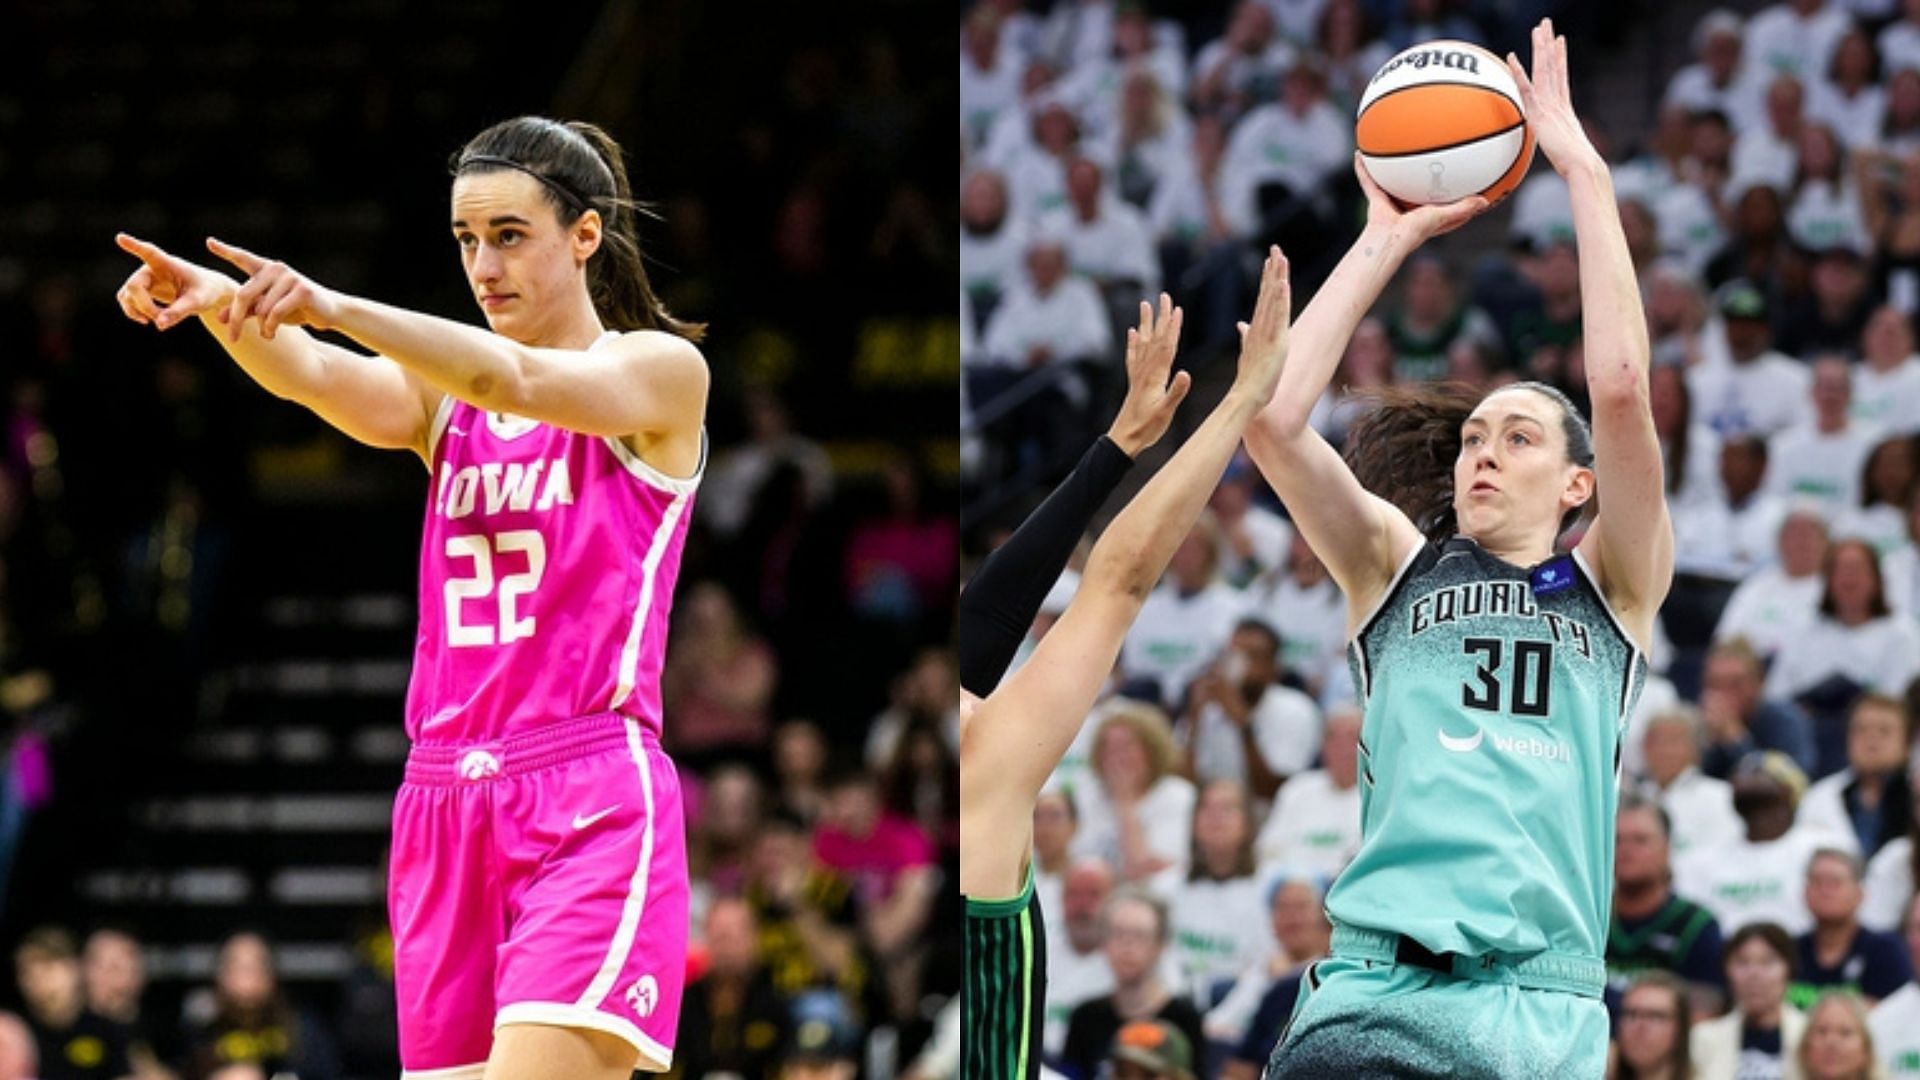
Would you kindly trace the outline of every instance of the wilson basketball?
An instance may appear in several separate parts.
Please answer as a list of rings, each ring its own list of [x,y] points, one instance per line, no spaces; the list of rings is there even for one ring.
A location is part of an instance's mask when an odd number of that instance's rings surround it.
[[[1419,44],[1394,56],[1374,75],[1360,101],[1355,140],[1368,173],[1384,190],[1403,202],[1415,204],[1446,203],[1478,194],[1496,203],[1510,193],[1524,176],[1534,153],[1534,140],[1522,110],[1518,88],[1503,60],[1480,46],[1450,39]]]

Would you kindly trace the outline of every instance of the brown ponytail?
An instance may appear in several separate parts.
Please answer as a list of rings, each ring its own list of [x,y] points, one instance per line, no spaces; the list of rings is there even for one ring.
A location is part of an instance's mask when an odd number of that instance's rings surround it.
[[[563,226],[571,226],[589,208],[599,211],[604,221],[601,246],[587,265],[589,290],[597,312],[608,325],[620,330],[647,329],[665,331],[698,343],[704,336],[706,324],[684,321],[671,315],[652,289],[638,242],[636,214],[652,212],[632,198],[621,148],[605,130],[581,120],[563,123],[540,117],[522,117],[498,123],[473,138],[450,163],[455,174],[513,168],[539,179]]]

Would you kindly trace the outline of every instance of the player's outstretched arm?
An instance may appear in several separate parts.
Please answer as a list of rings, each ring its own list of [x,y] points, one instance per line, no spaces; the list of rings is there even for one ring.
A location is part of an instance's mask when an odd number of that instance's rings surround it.
[[[710,377],[703,356],[693,343],[667,332],[635,331],[593,351],[528,346],[484,329],[326,289],[288,266],[209,237],[208,248],[249,275],[232,297],[226,321],[233,334],[249,319],[257,320],[261,335],[271,339],[284,324],[338,331],[394,362],[436,390],[486,410],[509,413],[594,436],[679,433],[697,428],[704,415]]]
[[[1166,332],[1149,336],[1156,322],[1153,306],[1142,301],[1140,329],[1129,334],[1126,362],[1128,393],[1106,436],[1089,448],[1073,471],[994,553],[986,559],[960,597],[958,635],[961,688],[977,697],[986,697],[997,685],[1051,588],[1096,514],[1129,469],[1140,451],[1160,440],[1192,381],[1184,370],[1169,376],[1182,317],[1162,292],[1157,322]]]
[[[1193,526],[1250,421],[1271,397],[1288,353],[1290,298],[1286,258],[1274,247],[1267,258],[1252,324],[1244,330],[1238,373],[1221,403],[1107,528],[1094,548],[1074,599],[1026,664],[975,709],[963,733],[961,750],[962,892],[995,897],[1018,887],[1018,869],[1024,859],[1033,799],[1074,738],[1113,666],[1128,629],[1180,543]],[[1180,316],[1135,331],[1149,349],[1171,349]]]
[[[1645,649],[1650,643],[1653,619],[1671,584],[1674,542],[1665,496],[1664,465],[1650,406],[1649,375],[1650,346],[1645,316],[1607,165],[1586,136],[1571,103],[1566,39],[1554,33],[1551,20],[1544,20],[1533,30],[1533,70],[1530,76],[1511,55],[1507,59],[1542,151],[1569,184],[1578,251],[1583,311],[1583,347],[1592,414],[1599,515],[1580,546],[1613,607]]]
[[[1355,172],[1369,202],[1368,220],[1361,234],[1302,313],[1294,333],[1291,362],[1272,401],[1247,431],[1246,443],[1253,460],[1284,503],[1294,521],[1348,597],[1350,608],[1365,611],[1385,586],[1404,553],[1420,542],[1419,531],[1398,508],[1366,491],[1339,456],[1307,423],[1311,410],[1332,379],[1351,336],[1406,257],[1428,239],[1458,227],[1488,206],[1486,199],[1476,196],[1442,206],[1423,206],[1403,211],[1375,184],[1355,154]]]
[[[264,336],[254,327],[232,327],[227,322],[239,284],[225,275],[170,254],[157,246],[124,233],[117,235],[117,245],[142,261],[115,296],[127,317],[164,331],[196,316],[235,361],[254,380],[275,396],[304,405],[342,432],[362,443],[383,448],[410,449],[426,460],[429,425],[441,394],[390,361],[322,342],[296,327],[277,337]]]

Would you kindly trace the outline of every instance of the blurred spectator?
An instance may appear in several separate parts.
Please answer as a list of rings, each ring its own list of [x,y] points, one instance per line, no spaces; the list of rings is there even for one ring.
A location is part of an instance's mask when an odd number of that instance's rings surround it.
[[[1242,261],[1254,226],[1251,205],[1231,197],[1225,185],[1226,124],[1216,115],[1203,113],[1192,125],[1190,152],[1176,157],[1155,187],[1147,209],[1165,279],[1190,310],[1187,334],[1202,351],[1234,345],[1248,275]]]
[[[940,851],[958,850],[959,782],[957,757],[936,720],[928,719],[910,724],[902,734],[891,758],[878,772],[885,808],[897,816],[914,822]],[[955,700],[950,681],[947,698]]]
[[[1814,783],[1808,790],[1798,814],[1802,822],[1855,837],[1863,858],[1871,858],[1889,841],[1903,835],[1910,817],[1911,794],[1906,783],[1909,733],[1900,701],[1885,694],[1862,694],[1849,709],[1847,741],[1848,766]]]
[[[1076,854],[1100,856],[1112,864],[1121,882],[1145,886],[1165,898],[1189,872],[1192,819],[1197,796],[1193,784],[1177,774],[1177,752],[1164,714],[1150,706],[1131,704],[1112,707],[1096,729],[1091,782],[1073,787],[1080,827],[1073,844]]]
[[[1321,754],[1322,767],[1294,776],[1282,789],[1256,839],[1256,855],[1262,869],[1287,869],[1333,877],[1358,850],[1361,830],[1361,802],[1358,787],[1358,745],[1364,717],[1360,707],[1351,703],[1331,708],[1325,716]]]
[[[1821,996],[1808,1012],[1807,1028],[1799,1049],[1798,1060],[1802,1074],[1810,1080],[1878,1080],[1885,1074],[1877,1058],[1871,1030],[1868,1023],[1867,1009],[1873,1003],[1848,992],[1830,992]]]
[[[96,1014],[125,1026],[130,1038],[129,1059],[142,1078],[170,1076],[160,1065],[152,1033],[142,1015],[142,997],[146,984],[145,961],[138,942],[127,932],[114,928],[100,928],[91,933],[86,940],[82,954],[82,968],[87,1008]]]
[[[184,1008],[186,1037],[186,1073],[190,1079],[207,1077],[233,1065],[254,1065],[271,1075],[290,1071],[305,1080],[328,1080],[339,1073],[332,1041],[315,1019],[295,1007],[279,984],[270,947],[260,935],[243,932],[229,936],[220,949],[213,987],[190,999]]]
[[[1016,145],[1000,165],[1006,173],[1009,204],[1013,213],[1026,222],[1036,221],[1065,207],[1067,203],[1067,169],[1075,159],[1098,151],[1084,140],[1082,120],[1067,104],[1051,95],[1037,101],[1031,111],[1030,138]]]
[[[1303,0],[1298,6],[1313,7],[1321,4],[1315,41],[1327,74],[1329,101],[1344,114],[1357,114],[1359,101],[1367,84],[1393,54],[1391,49],[1372,32],[1367,7],[1359,0]]]
[[[1908,156],[1920,149],[1920,70],[1910,66],[1895,67],[1889,79],[1887,108],[1880,139],[1881,148],[1886,152]]]
[[[941,513],[924,466],[916,459],[893,455],[882,468],[884,503],[873,512],[855,519],[845,540],[844,567],[847,607],[860,617],[895,625],[912,625],[926,613],[948,610],[954,593],[958,550],[957,524],[949,513]]]
[[[1723,287],[1716,305],[1724,321],[1725,358],[1710,355],[1690,370],[1689,381],[1693,400],[1701,418],[1723,438],[1749,433],[1769,437],[1803,422],[1810,415],[1810,375],[1805,366],[1772,349],[1766,297],[1754,284],[1740,280]]]
[[[1203,785],[1223,778],[1247,785],[1262,800],[1270,799],[1289,777],[1304,771],[1314,760],[1320,746],[1320,717],[1311,697],[1278,682],[1280,641],[1272,628],[1255,618],[1240,620],[1221,659],[1193,681],[1178,731],[1184,750],[1181,773]]]
[[[31,1080],[42,1075],[38,1067],[38,1053],[33,1032],[17,1014],[0,1010],[0,1080]]]
[[[790,1036],[784,1048],[779,1073],[780,1080],[852,1080],[859,1072],[862,1041],[859,1024],[848,1002],[836,991],[813,990],[793,998],[790,1021]]]
[[[1809,105],[1810,114],[1829,125],[1848,149],[1870,146],[1877,142],[1886,107],[1879,51],[1872,36],[1863,28],[1856,25],[1849,28],[1836,47],[1825,79],[1814,83]]]
[[[1614,873],[1614,917],[1605,948],[1610,988],[1624,996],[1633,980],[1648,971],[1665,971],[1684,981],[1691,1012],[1700,1016],[1718,1013],[1723,999],[1721,961],[1722,933],[1711,911],[1674,892],[1669,842],[1672,819],[1656,802],[1630,794],[1623,796],[1616,820],[1616,857]]]
[[[1723,1017],[1694,1025],[1691,1034],[1691,1055],[1697,1075],[1704,1077],[1735,1076],[1737,1069],[1751,1070],[1756,1075],[1782,1075],[1794,1061],[1807,1024],[1803,1014],[1785,1002],[1786,989],[1794,973],[1794,945],[1788,933],[1774,923],[1760,922],[1739,929],[1728,942],[1725,954],[1725,971],[1735,1009]]]
[[[1898,937],[1863,928],[1857,919],[1862,899],[1863,863],[1853,853],[1829,848],[1816,851],[1808,864],[1805,902],[1814,919],[1813,929],[1798,936],[1797,977],[1787,992],[1790,1005],[1807,1010],[1822,992],[1834,988],[1865,997],[1870,1005],[1886,997],[1913,978],[1907,955]]]
[[[1332,208],[1323,189],[1330,179],[1351,166],[1352,124],[1325,99],[1325,76],[1318,60],[1309,54],[1300,58],[1285,75],[1279,100],[1253,109],[1237,125],[1228,142],[1224,186],[1239,206],[1256,208],[1248,216],[1260,222],[1253,233],[1258,244],[1277,243],[1290,254],[1297,287],[1316,280],[1310,269],[1332,244]]]
[[[720,896],[738,893],[745,883],[754,843],[765,810],[762,784],[750,769],[736,764],[718,766],[708,776],[703,789],[698,817],[689,831],[690,877]]]
[[[1805,777],[1787,756],[1776,751],[1758,751],[1743,758],[1732,779],[1736,809],[1748,826],[1744,841],[1694,851],[1674,867],[1674,889],[1710,910],[1724,932],[1760,922],[1779,924],[1791,935],[1807,931],[1813,923],[1805,905],[1804,886],[1807,865],[1814,850],[1826,846],[1843,846],[1847,838],[1795,823],[1794,812],[1805,786]]]
[[[1649,372],[1650,405],[1660,443],[1667,476],[1665,490],[1669,505],[1677,508],[1714,500],[1719,487],[1720,444],[1717,434],[1695,415],[1684,369],[1677,364],[1655,365]]]
[[[1181,987],[1203,1011],[1213,1006],[1242,970],[1266,957],[1273,949],[1253,852],[1253,809],[1247,787],[1236,779],[1210,781],[1202,788],[1194,816],[1192,842],[1192,869],[1186,881],[1175,889],[1168,905],[1174,956],[1183,981]]]
[[[1445,377],[1448,354],[1455,344],[1464,340],[1498,348],[1501,336],[1491,317],[1462,297],[1447,263],[1431,253],[1410,256],[1401,276],[1401,302],[1390,310],[1384,322],[1395,354],[1395,381],[1432,381]]]
[[[1259,577],[1283,568],[1286,563],[1294,534],[1293,528],[1285,518],[1254,501],[1256,486],[1264,483],[1252,463],[1242,455],[1235,455],[1209,499],[1208,506],[1218,527],[1218,563],[1221,578],[1236,588],[1245,589]]]
[[[1691,1018],[1686,985],[1669,973],[1655,970],[1640,973],[1622,994],[1615,1030],[1613,1066],[1608,1075],[1621,1078],[1661,1077],[1686,1078],[1697,1075],[1691,1064]]]
[[[1865,540],[1881,557],[1885,571],[1887,555],[1907,545],[1906,511],[1920,485],[1920,442],[1910,435],[1882,439],[1871,447],[1861,468],[1859,480],[1860,495],[1856,504],[1843,509],[1836,517],[1833,531],[1836,537]],[[1894,577],[1888,574],[1889,603],[1898,610],[1906,611],[1907,590],[1896,586]]]
[[[975,9],[963,26],[959,81],[962,124],[975,141],[984,136],[997,114],[1017,102],[1021,60],[1017,53],[1003,48],[999,13],[984,5]]]
[[[1865,895],[1860,916],[1863,924],[1876,930],[1897,931],[1902,929],[1909,903],[1915,894],[1914,883],[1920,876],[1920,866],[1916,866],[1914,838],[1920,831],[1920,811],[1914,811],[1904,824],[1905,832],[1884,844],[1868,863],[1864,884]],[[1920,776],[1915,775],[1917,768],[1914,759],[1910,757],[1906,779],[1909,792],[1920,789]]]
[[[817,724],[807,719],[792,719],[781,723],[774,733],[773,753],[775,789],[771,794],[773,802],[809,826],[818,819],[824,799],[823,781],[828,766],[828,752],[825,738]]]
[[[1869,1016],[1869,1026],[1880,1060],[1891,1074],[1902,1075],[1913,1072],[1920,1063],[1920,981],[1911,980],[1873,1007]],[[1920,972],[1920,921],[1909,909],[1898,918],[1897,932],[1901,934],[1911,972]]]
[[[829,868],[814,863],[804,826],[788,811],[777,810],[767,816],[758,835],[744,895],[758,925],[760,957],[782,995],[793,995],[812,987],[837,987],[871,1012],[881,990],[879,977],[858,939],[861,914],[852,881]]]
[[[982,411],[1034,371],[1061,364],[1064,371],[1079,363],[1102,370],[1113,346],[1112,326],[1106,305],[1092,281],[1068,273],[1066,250],[1060,237],[1042,234],[1029,245],[1027,257],[1029,280],[1013,287],[988,320],[978,361],[963,372],[973,408]],[[1061,440],[1060,407],[1085,408],[1090,390],[1078,373],[1069,373],[1053,386],[1032,395],[1005,418],[1001,438],[1022,462],[1053,451]]]
[[[1843,150],[1832,130],[1822,123],[1809,123],[1800,128],[1796,171],[1786,218],[1790,239],[1811,261],[1809,291],[1786,304],[1777,325],[1779,348],[1800,357],[1822,349],[1852,350],[1872,305],[1864,253],[1868,240],[1856,184],[1845,168]]]
[[[1280,638],[1281,681],[1298,686],[1322,704],[1346,699],[1351,693],[1345,655],[1347,611],[1345,597],[1305,538],[1297,533],[1291,539],[1283,568],[1269,576],[1264,596],[1256,589],[1247,610],[1261,612]]]
[[[1353,421],[1368,406],[1364,394],[1389,385],[1393,382],[1394,359],[1391,342],[1384,323],[1370,316],[1361,321],[1347,344],[1333,382],[1317,401],[1308,421],[1316,431],[1337,449],[1344,444],[1347,430]]]
[[[1824,584],[1820,571],[1827,552],[1827,526],[1816,508],[1800,504],[1787,511],[1783,499],[1769,498],[1776,512],[1773,517],[1778,557],[1771,565],[1761,565],[1747,573],[1723,608],[1713,634],[1715,642],[1745,641],[1762,661],[1770,661],[1815,618]]]
[[[675,1056],[670,1076],[696,1078],[726,1073],[747,1080],[772,1080],[778,1055],[788,1039],[788,1008],[757,956],[757,933],[751,907],[743,900],[724,896],[708,909],[703,934],[708,956],[707,971],[686,988]]]
[[[1087,157],[1076,157],[1067,164],[1067,206],[1045,217],[1040,228],[1063,239],[1072,271],[1091,280],[1100,291],[1110,312],[1125,312],[1141,297],[1156,295],[1160,288],[1160,268],[1152,231],[1144,215],[1108,188],[1101,166]]]
[[[1511,314],[1502,332],[1511,355],[1526,376],[1583,393],[1584,386],[1572,387],[1565,369],[1565,354],[1581,337],[1582,313],[1579,268],[1571,238],[1547,244],[1542,251],[1522,265],[1536,293],[1533,301]]]
[[[1807,121],[1805,113],[1805,82],[1794,75],[1781,73],[1766,82],[1764,122],[1756,126],[1741,130],[1736,138],[1732,158],[1732,185],[1750,185],[1747,190],[1770,189],[1778,195],[1791,190],[1795,176],[1800,138]]]
[[[1292,1014],[1309,965],[1329,953],[1331,928],[1324,910],[1325,879],[1295,874],[1283,874],[1270,886],[1268,898],[1274,935],[1279,945],[1265,964],[1250,969],[1206,1022],[1211,1035],[1216,1022],[1229,1023],[1228,1035],[1234,1030],[1226,1015],[1244,991],[1258,987],[1260,995],[1250,1017],[1237,1025],[1239,1039],[1219,1072],[1223,1080],[1253,1080],[1261,1074]]]
[[[1165,579],[1148,597],[1139,616],[1125,638],[1120,657],[1121,668],[1129,679],[1152,680],[1157,702],[1174,709],[1184,700],[1189,684],[1224,650],[1245,606],[1244,596],[1219,578],[1220,549],[1219,527],[1211,515],[1203,514],[1172,556]]]
[[[1063,96],[1077,103],[1097,135],[1110,136],[1121,131],[1120,144],[1124,146],[1132,140],[1124,133],[1131,125],[1139,135],[1138,122],[1144,118],[1143,103],[1128,99],[1144,81],[1161,121],[1184,127],[1185,116],[1176,103],[1184,94],[1187,75],[1185,54],[1171,35],[1161,35],[1143,3],[1115,4],[1111,48],[1106,54],[1075,66],[1062,88]],[[1129,202],[1140,203],[1123,180],[1121,188]],[[1106,160],[1123,163],[1123,153],[1110,152]],[[1182,146],[1183,141],[1176,139],[1172,146]]]
[[[1764,72],[1806,79],[1817,78],[1828,69],[1834,51],[1851,24],[1849,16],[1841,4],[1820,0],[1781,0],[1756,13],[1746,26],[1746,62]]]
[[[730,594],[719,583],[698,581],[683,589],[661,685],[665,708],[675,718],[666,735],[676,759],[697,768],[721,755],[765,748],[771,727],[767,713],[779,675],[778,659],[769,644],[746,624]]]
[[[1383,38],[1391,48],[1398,52],[1420,42],[1438,39],[1451,39],[1478,42],[1483,36],[1479,29],[1466,17],[1450,9],[1454,6],[1449,0],[1407,0],[1394,6]]]
[[[127,1026],[97,1014],[86,1006],[81,964],[71,935],[61,928],[42,927],[29,932],[15,949],[16,970],[21,998],[27,1010],[25,1018],[33,1034],[41,1080],[118,1080],[134,1072],[130,1054],[133,1034]]]
[[[1193,125],[1177,102],[1177,85],[1170,90],[1166,80],[1143,66],[1117,70],[1124,78],[1116,95],[1119,116],[1110,136],[1111,143],[1101,156],[1114,163],[1112,190],[1120,199],[1141,211],[1148,211],[1160,186],[1181,169],[1194,144]],[[1069,174],[1069,195],[1073,194],[1073,176]],[[1153,274],[1157,277],[1161,267],[1154,265]]]
[[[1751,81],[1747,79],[1742,55],[1745,24],[1741,16],[1724,8],[1718,8],[1703,15],[1693,30],[1691,45],[1697,62],[1681,68],[1670,79],[1663,100],[1663,105],[1678,106],[1693,114],[1715,111],[1730,117],[1740,117],[1743,127],[1758,122],[1758,109]]]
[[[1768,696],[1798,702],[1812,714],[1821,776],[1843,765],[1845,710],[1860,692],[1870,690],[1891,694],[1901,694],[1920,671],[1920,627],[1910,617],[1894,614],[1888,604],[1876,554],[1864,541],[1844,540],[1829,546],[1823,568],[1824,588],[1816,619],[1796,637],[1792,648],[1782,650],[1767,677]]]
[[[1736,841],[1745,833],[1745,824],[1733,808],[1731,786],[1723,780],[1705,775],[1697,768],[1705,735],[1704,722],[1697,708],[1682,704],[1652,713],[1644,726],[1642,743],[1649,795],[1656,797],[1670,827],[1667,838],[1673,857],[1684,857],[1693,851]]]
[[[1196,112],[1218,114],[1231,121],[1242,117],[1257,106],[1277,99],[1281,78],[1297,61],[1296,51],[1277,34],[1272,10],[1261,0],[1242,0],[1233,6],[1224,35],[1201,47],[1194,60],[1191,98]]]
[[[1885,553],[1881,560],[1890,606],[1911,618],[1920,619],[1920,484],[1904,508],[1903,519],[1904,532],[1900,544]]]
[[[1041,791],[1034,801],[1032,870],[1036,900],[1046,927],[1062,926],[1062,896],[1065,877],[1072,863],[1070,848],[1077,825],[1073,801],[1067,793],[1057,788]],[[1051,935],[1047,940],[1050,947],[1055,943]]]
[[[833,467],[819,444],[793,430],[787,407],[776,392],[764,386],[750,386],[742,393],[750,440],[716,452],[701,486],[697,513],[719,539],[733,538],[746,525],[749,513],[775,469],[785,462],[803,473],[805,497],[812,506],[824,503],[833,491]]]
[[[1778,434],[1770,439],[1768,481],[1773,492],[1785,499],[1812,501],[1828,521],[1859,502],[1862,469],[1878,435],[1877,430],[1861,426],[1849,418],[1851,380],[1848,362],[1842,357],[1825,354],[1811,363],[1814,421]]]
[[[1189,999],[1166,986],[1160,974],[1161,956],[1167,945],[1169,930],[1166,904],[1149,894],[1132,888],[1115,892],[1107,901],[1103,914],[1106,955],[1115,981],[1111,993],[1084,1002],[1071,1013],[1060,1070],[1073,1080],[1093,1080],[1121,1028],[1132,1020],[1164,1020],[1181,1032],[1190,1047],[1202,1045],[1200,1015]]]
[[[955,690],[958,674],[952,650],[944,647],[930,647],[919,652],[909,669],[893,679],[890,704],[869,723],[863,756],[869,767],[878,770],[894,758],[897,745],[903,733],[914,724],[928,726],[953,750],[957,752],[959,735],[959,714]]]
[[[941,880],[934,845],[913,820],[885,811],[877,778],[863,769],[848,769],[826,783],[824,808],[815,834],[814,851],[817,862],[853,883],[861,914],[860,924],[866,940],[885,966],[888,985],[895,995],[897,1015],[911,1015],[912,1004],[918,1000],[920,966],[924,958],[922,935]]]
[[[1736,764],[1754,750],[1782,751],[1803,773],[1816,763],[1811,721],[1794,705],[1762,696],[1761,664],[1744,639],[1737,639],[1714,646],[1708,655],[1699,699],[1708,742],[1701,770],[1711,777],[1727,779]]]
[[[1127,1023],[1116,1034],[1102,1074],[1117,1080],[1193,1080],[1197,1066],[1193,1046],[1179,1029],[1164,1021],[1139,1020]]]
[[[1010,211],[1007,183],[1001,173],[982,168],[965,177],[961,187],[959,261],[962,287],[972,300],[980,319],[988,321],[1000,300],[1014,291],[1024,280],[1028,246],[1026,231]],[[975,327],[984,332],[984,325]]]
[[[1070,1016],[1080,1003],[1111,993],[1115,974],[1106,957],[1105,906],[1114,889],[1114,875],[1105,860],[1087,855],[1074,860],[1063,878],[1059,910],[1044,912],[1048,927],[1060,930],[1048,933],[1046,1011],[1043,1045],[1049,1058],[1057,1058],[1065,1051]]]

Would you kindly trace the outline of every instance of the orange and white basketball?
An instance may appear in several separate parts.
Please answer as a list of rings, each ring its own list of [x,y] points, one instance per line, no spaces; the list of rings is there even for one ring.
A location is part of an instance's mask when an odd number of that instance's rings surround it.
[[[1369,82],[1359,105],[1355,140],[1369,174],[1386,192],[1411,205],[1445,203],[1479,194],[1496,203],[1510,193],[1524,176],[1534,153],[1534,138],[1523,113],[1518,88],[1503,60],[1480,46],[1454,40],[1435,40],[1414,46],[1389,59]]]

